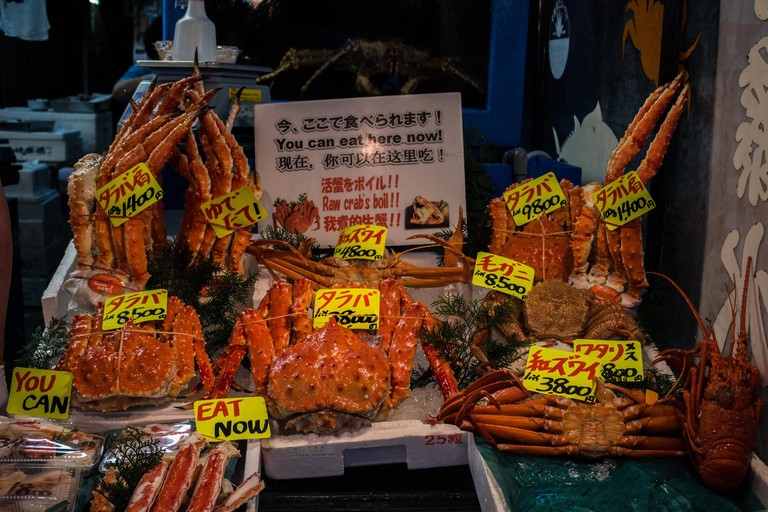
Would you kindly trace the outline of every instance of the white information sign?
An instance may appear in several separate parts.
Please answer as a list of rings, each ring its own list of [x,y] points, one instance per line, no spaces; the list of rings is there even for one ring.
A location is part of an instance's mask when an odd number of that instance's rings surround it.
[[[335,245],[339,230],[356,225],[379,225],[388,227],[387,245],[423,245],[424,240],[406,240],[410,235],[436,232],[446,227],[455,227],[458,221],[459,206],[465,207],[465,194],[461,100],[459,93],[434,94],[265,104],[254,107],[256,167],[262,179],[264,194],[262,202],[277,229],[281,227],[317,238],[322,246]]]

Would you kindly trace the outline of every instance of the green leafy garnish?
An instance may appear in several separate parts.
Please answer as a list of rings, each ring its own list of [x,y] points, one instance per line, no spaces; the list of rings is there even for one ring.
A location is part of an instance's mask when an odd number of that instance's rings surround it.
[[[64,317],[52,318],[46,329],[39,325],[32,335],[31,339],[21,350],[15,364],[16,367],[20,367],[46,370],[51,369],[54,362],[60,358],[63,353],[67,343],[68,329],[69,325]]]

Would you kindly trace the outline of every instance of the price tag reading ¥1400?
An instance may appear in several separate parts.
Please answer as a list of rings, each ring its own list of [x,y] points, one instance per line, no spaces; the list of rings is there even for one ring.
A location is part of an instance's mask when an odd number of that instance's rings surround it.
[[[126,223],[128,218],[137,215],[163,197],[163,191],[145,163],[140,163],[120,175],[96,191],[96,197],[100,205],[110,218],[112,225],[116,227]]]
[[[214,440],[243,440],[271,437],[266,406],[264,397],[244,397],[236,398],[205,400],[196,400],[195,405],[196,430],[205,437]]]
[[[380,302],[380,294],[379,290],[357,288],[347,289],[337,288],[339,289],[321,289],[316,292],[313,326],[316,330],[326,324],[334,316],[339,324],[351,329],[378,329]]]
[[[252,226],[267,216],[266,212],[248,187],[243,187],[232,192],[214,199],[201,205],[203,213],[219,239],[226,236],[235,230]]]
[[[133,293],[111,297],[105,302],[102,329],[106,331],[122,328],[132,317],[136,323],[154,320],[162,320],[166,318],[167,302],[167,290],[161,289]]]
[[[535,273],[534,269],[526,265],[504,257],[479,251],[474,269],[472,284],[503,292],[519,298],[525,300],[529,291],[532,287]]]
[[[640,343],[636,341],[610,340],[596,340],[576,339],[574,343],[574,352],[583,355],[597,358],[602,364],[601,378],[608,382],[638,382],[644,379],[641,349]]]
[[[567,205],[566,197],[552,172],[507,191],[503,195],[504,201],[512,214],[515,224],[521,226],[546,214]]]
[[[387,228],[382,226],[368,225],[357,225],[340,230],[336,247],[333,256],[345,259],[354,259],[377,260],[382,259],[384,252],[387,232]]]
[[[614,230],[619,227],[655,208],[655,203],[634,170],[595,192],[593,196],[594,203],[600,212],[609,230]]]
[[[584,355],[566,352],[554,349],[539,347],[531,347],[529,352],[522,384],[530,391],[550,395],[559,395],[591,403],[595,402],[595,383],[594,379],[600,375],[601,364],[598,359]]]
[[[59,419],[66,419],[68,416],[73,376],[70,372],[34,369],[18,367],[13,370],[13,372],[7,409],[9,413],[16,414]]]

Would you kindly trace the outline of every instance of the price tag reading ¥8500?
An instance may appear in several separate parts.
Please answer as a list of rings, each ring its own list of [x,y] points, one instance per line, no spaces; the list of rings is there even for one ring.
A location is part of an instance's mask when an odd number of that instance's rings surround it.
[[[510,190],[503,194],[504,201],[511,212],[516,225],[521,226],[546,214],[567,205],[566,197],[552,172]]]
[[[195,410],[196,430],[205,437],[214,440],[241,440],[271,437],[266,406],[264,397],[243,397],[225,399],[199,400],[195,401]]]
[[[591,357],[543,347],[531,347],[526,365],[523,383],[528,390],[538,393],[550,395],[560,395],[590,403],[595,403],[595,377],[599,376],[601,363],[598,359]]]
[[[106,331],[121,328],[132,318],[137,322],[143,322],[151,320],[162,320],[166,318],[167,300],[167,290],[160,289],[121,295],[109,298],[105,303],[102,329]]]
[[[73,376],[71,372],[32,369],[16,367],[13,372],[7,409],[9,413],[16,414],[60,419],[64,419],[68,417]]]
[[[639,342],[635,341],[611,340],[596,340],[576,339],[574,343],[574,352],[596,358],[602,363],[602,372],[601,377],[608,382],[633,382],[642,381],[644,377],[641,351]]]
[[[125,223],[129,218],[138,214],[163,197],[163,191],[148,168],[146,164],[140,163],[118,176],[96,191],[96,197],[100,205],[110,218],[113,226],[119,226]]]
[[[252,226],[267,216],[266,212],[248,187],[243,187],[232,192],[214,199],[203,204],[201,208],[206,218],[211,225],[218,238],[226,236],[235,230]]]
[[[340,230],[336,247],[333,256],[345,259],[354,259],[377,260],[383,258],[387,232],[387,228],[382,226],[368,225],[357,225]]]
[[[593,196],[594,203],[600,212],[609,230],[614,230],[619,227],[655,208],[655,203],[639,178],[636,172],[632,171],[595,192]]]
[[[378,329],[380,302],[380,292],[377,290],[356,288],[352,289],[340,289],[321,289],[316,292],[313,326],[316,330],[325,325],[332,317],[336,317],[337,322],[341,325],[351,329]]]
[[[479,251],[474,269],[472,284],[503,292],[525,300],[534,280],[534,269],[528,266],[510,259]]]

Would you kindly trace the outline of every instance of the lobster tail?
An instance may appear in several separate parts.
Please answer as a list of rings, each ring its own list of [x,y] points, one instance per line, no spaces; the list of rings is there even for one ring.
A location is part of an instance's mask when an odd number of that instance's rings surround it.
[[[717,492],[728,492],[739,486],[746,476],[752,449],[739,439],[733,438],[719,439],[709,450],[706,458],[700,462],[699,468],[702,479],[707,487]]]

